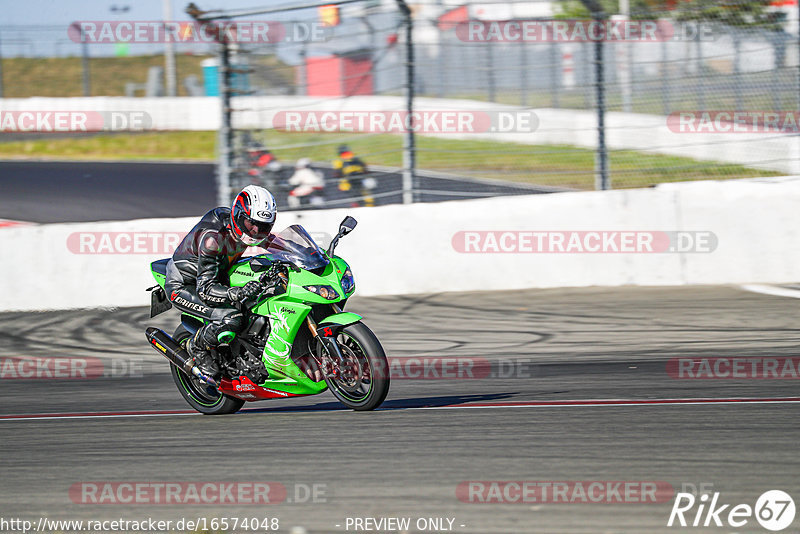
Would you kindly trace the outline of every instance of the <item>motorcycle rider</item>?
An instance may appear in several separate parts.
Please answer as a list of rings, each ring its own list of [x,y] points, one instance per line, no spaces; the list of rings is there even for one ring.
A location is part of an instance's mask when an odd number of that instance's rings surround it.
[[[266,289],[259,281],[253,280],[240,287],[230,287],[227,274],[230,266],[240,258],[248,247],[260,245],[270,238],[277,214],[276,202],[272,194],[262,186],[248,185],[235,197],[231,208],[217,207],[205,214],[177,247],[167,267],[165,288],[171,302],[178,310],[208,320],[187,342],[187,349],[197,367],[205,374],[212,377],[218,374],[219,368],[210,351],[223,343],[229,342],[246,327],[244,314],[236,307]]]
[[[248,173],[253,183],[257,185],[265,185],[268,187],[274,187],[277,183],[280,177],[282,166],[275,156],[263,144],[253,141],[248,144],[247,149],[247,159],[249,168]]]
[[[361,194],[363,206],[374,206],[374,199],[371,195],[371,190],[375,188],[376,184],[375,179],[368,176],[367,165],[359,158],[355,155],[347,145],[340,145],[338,148],[338,157],[332,163],[334,171],[334,177],[340,179],[339,186],[339,190],[346,192],[354,188]],[[359,203],[355,202],[353,207],[357,207]]]
[[[296,208],[300,206],[303,198],[308,197],[310,205],[318,205],[323,203],[320,193],[324,188],[324,179],[321,173],[312,169],[310,158],[302,158],[297,161],[295,171],[291,178],[288,180],[288,184],[295,187],[289,192],[288,203],[290,208]]]

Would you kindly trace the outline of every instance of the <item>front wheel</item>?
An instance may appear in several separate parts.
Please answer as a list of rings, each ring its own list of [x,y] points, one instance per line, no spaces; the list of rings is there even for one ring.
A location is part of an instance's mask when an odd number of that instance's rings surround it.
[[[199,412],[208,415],[219,415],[235,413],[242,407],[245,401],[224,395],[212,387],[204,383],[195,377],[190,377],[181,371],[174,365],[170,363],[172,375],[178,390],[191,407]],[[172,338],[184,348],[190,335],[181,325]]]
[[[384,350],[374,333],[363,323],[358,322],[344,327],[338,334],[336,339],[345,360],[334,374],[327,373],[325,380],[330,390],[339,401],[349,408],[359,411],[375,410],[384,401],[388,393],[390,382],[388,362]]]

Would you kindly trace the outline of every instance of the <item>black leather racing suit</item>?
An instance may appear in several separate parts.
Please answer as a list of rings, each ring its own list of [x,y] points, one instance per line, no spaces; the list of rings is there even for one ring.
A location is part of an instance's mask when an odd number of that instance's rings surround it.
[[[230,222],[230,208],[220,207],[207,212],[177,247],[167,267],[165,288],[171,302],[178,310],[207,319],[209,323],[198,332],[198,337],[211,347],[219,345],[218,336],[225,331],[240,333],[245,326],[245,317],[228,297],[229,284],[228,271],[232,263],[239,259],[246,248],[244,244],[236,240],[228,229]]]

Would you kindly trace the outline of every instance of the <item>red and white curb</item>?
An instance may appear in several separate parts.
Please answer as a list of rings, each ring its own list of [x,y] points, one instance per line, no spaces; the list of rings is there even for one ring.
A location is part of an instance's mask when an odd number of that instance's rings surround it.
[[[0,229],[13,227],[20,226],[24,226],[32,224],[32,223],[24,221],[20,221],[4,219],[0,219]]]

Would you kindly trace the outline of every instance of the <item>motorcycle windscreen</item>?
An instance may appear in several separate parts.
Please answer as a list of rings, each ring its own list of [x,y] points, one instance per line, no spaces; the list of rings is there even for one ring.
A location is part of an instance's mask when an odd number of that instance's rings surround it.
[[[303,227],[299,225],[292,225],[274,236],[266,245],[265,251],[277,259],[290,261],[302,269],[309,270],[324,268],[329,262],[319,247]]]

